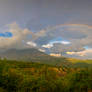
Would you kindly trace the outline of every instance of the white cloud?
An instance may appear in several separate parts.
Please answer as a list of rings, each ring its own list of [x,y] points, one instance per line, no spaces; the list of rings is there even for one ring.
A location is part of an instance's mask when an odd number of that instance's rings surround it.
[[[85,49],[87,50],[76,52],[66,52],[66,54],[76,56],[87,58],[88,57],[92,59],[92,49]]]
[[[27,44],[33,47],[36,47],[37,45],[37,44],[31,41],[29,42],[27,42]]]
[[[43,45],[42,46],[42,47],[47,48],[51,48],[55,45],[54,44],[60,43],[61,44],[67,45],[71,43],[68,41],[54,41],[52,42],[47,43],[49,44]]]
[[[44,52],[46,51],[43,49],[38,49],[39,51]]]
[[[53,44],[60,43],[66,45],[70,44],[70,42],[68,41],[54,41],[49,43]]]
[[[59,57],[61,57],[61,54],[50,53],[50,56]]]
[[[45,48],[49,48],[53,47],[53,44],[45,44],[47,45],[43,45],[41,46]]]
[[[61,43],[67,45],[71,43],[72,42],[65,41],[61,41]]]

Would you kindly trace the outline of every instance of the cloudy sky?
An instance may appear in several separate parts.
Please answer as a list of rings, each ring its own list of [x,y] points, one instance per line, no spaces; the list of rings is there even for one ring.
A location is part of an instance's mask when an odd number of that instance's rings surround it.
[[[84,59],[92,59],[92,0],[0,0],[0,50],[5,50],[13,48],[21,49],[30,48],[36,48],[43,52],[50,54],[52,53],[61,54],[68,57],[72,57]]]

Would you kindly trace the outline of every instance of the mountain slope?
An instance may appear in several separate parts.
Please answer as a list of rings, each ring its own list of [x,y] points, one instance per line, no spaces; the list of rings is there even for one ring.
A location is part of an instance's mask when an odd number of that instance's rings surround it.
[[[54,64],[52,65],[59,64],[60,62],[60,65],[62,61],[63,62],[67,61],[66,58],[63,57],[59,58],[53,57],[46,54],[37,50],[38,49],[31,48],[29,49],[24,49],[20,50],[16,49],[10,49],[0,54],[0,57],[6,58],[10,60],[16,60],[20,61],[18,60],[27,61],[38,62],[50,64]]]

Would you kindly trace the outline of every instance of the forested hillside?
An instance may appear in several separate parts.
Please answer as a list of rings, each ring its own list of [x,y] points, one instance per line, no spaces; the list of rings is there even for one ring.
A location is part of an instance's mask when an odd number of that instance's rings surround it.
[[[29,62],[24,62],[4,60],[0,60],[0,92],[91,92],[92,90],[92,71],[91,67],[71,67],[62,65],[60,66],[55,66],[44,64]]]

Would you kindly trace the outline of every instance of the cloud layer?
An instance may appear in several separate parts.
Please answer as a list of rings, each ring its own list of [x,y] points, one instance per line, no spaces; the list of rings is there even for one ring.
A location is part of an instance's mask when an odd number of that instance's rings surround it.
[[[58,25],[51,27],[47,27],[49,28],[44,29],[44,32],[43,30],[39,31],[45,34],[44,35],[40,33],[41,37],[40,35],[35,41],[36,42],[40,45],[42,45],[43,48],[48,48],[48,50],[47,51],[51,53],[61,53],[67,56],[65,53],[68,52],[78,52],[82,51],[85,52],[85,48],[83,47],[87,46],[91,48],[92,48],[92,26],[81,24],[65,24],[63,25]],[[90,53],[91,58],[92,57],[91,53],[92,55],[92,53],[87,52],[88,56],[87,54],[86,57],[90,58],[88,57]],[[60,37],[61,38],[61,42],[59,39],[56,38]],[[57,41],[54,41],[53,43],[53,39],[57,39]],[[81,57],[82,56],[83,59],[83,56],[81,54],[81,56],[79,54],[80,59]],[[52,43],[54,44],[51,44]]]
[[[66,54],[67,54],[71,57],[79,58],[84,59],[92,59],[92,49],[88,49],[83,51],[77,52],[66,52]]]
[[[80,24],[70,24],[58,25],[50,27],[48,27],[39,31],[35,32],[31,31],[33,30],[24,29],[20,28],[16,23],[15,23],[8,25],[8,26],[7,30],[4,30],[4,34],[5,33],[7,32],[12,34],[12,36],[10,37],[6,37],[0,36],[0,49],[19,48],[18,49],[26,48],[30,48],[32,47],[37,48],[42,51],[50,54],[51,53],[61,54],[67,56],[71,56],[71,55],[75,57],[76,55],[81,58],[82,56],[82,58],[86,56],[86,58],[92,57],[92,53],[90,48],[90,50],[86,50],[85,46],[87,46],[91,48],[92,48],[92,26]],[[85,54],[83,54],[84,52]]]
[[[0,49],[4,49],[15,48],[24,48],[24,46],[22,42],[24,40],[25,40],[27,35],[31,34],[31,32],[27,29],[22,29],[15,23],[9,25],[8,26],[6,29],[7,30],[3,30],[4,32],[8,32],[12,34],[12,36],[11,37],[7,37],[1,36],[0,39]]]

